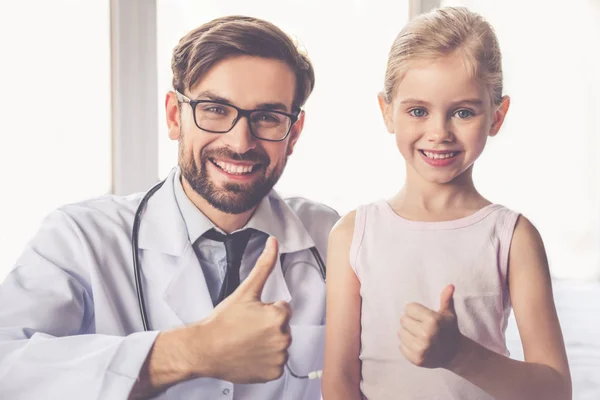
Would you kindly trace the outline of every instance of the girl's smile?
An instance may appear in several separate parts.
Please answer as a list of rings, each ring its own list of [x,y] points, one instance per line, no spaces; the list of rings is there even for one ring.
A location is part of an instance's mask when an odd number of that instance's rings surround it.
[[[430,165],[434,167],[443,167],[448,166],[454,163],[463,152],[457,151],[444,151],[422,150],[418,150],[422,157],[425,162]]]

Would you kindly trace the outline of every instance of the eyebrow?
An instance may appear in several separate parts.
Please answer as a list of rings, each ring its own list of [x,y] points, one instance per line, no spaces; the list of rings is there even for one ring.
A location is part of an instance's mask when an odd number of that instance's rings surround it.
[[[288,108],[284,103],[280,102],[265,102],[257,105],[254,109],[265,110],[279,111],[288,112]],[[217,95],[209,91],[205,91],[200,93],[196,99],[209,100],[217,102],[225,103],[231,105],[235,105],[228,99]]]
[[[466,99],[460,100],[454,103],[455,104],[469,104],[473,106],[479,107],[483,105],[483,101],[479,99],[475,98],[473,99]]]
[[[425,105],[429,105],[429,103],[425,101],[409,98],[401,101],[400,104],[412,104]]]
[[[468,104],[473,106],[477,106],[479,107],[483,105],[483,101],[479,99],[475,98],[473,99],[465,99],[454,102],[453,103],[454,105],[463,104]],[[400,104],[408,104],[425,105],[429,105],[431,104],[427,102],[422,100],[408,98],[401,101]]]

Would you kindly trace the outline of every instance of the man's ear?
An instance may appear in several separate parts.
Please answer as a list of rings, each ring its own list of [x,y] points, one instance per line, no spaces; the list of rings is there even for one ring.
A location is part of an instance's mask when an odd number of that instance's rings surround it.
[[[298,140],[303,129],[305,118],[305,112],[301,111],[299,115],[298,119],[291,128],[287,151],[287,156],[290,156],[293,152],[293,150]]]
[[[496,135],[502,126],[510,106],[510,96],[504,96],[501,101],[501,102],[496,108],[493,118],[493,122],[490,128],[489,136],[492,137]]]
[[[378,97],[378,101],[379,105],[386,128],[389,133],[394,133],[393,120],[392,116],[393,112],[391,104],[386,101],[383,93],[379,93]]]
[[[180,106],[177,97],[176,93],[173,91],[169,91],[166,96],[165,103],[166,116],[166,120],[168,127],[168,135],[171,140],[177,140],[181,137],[180,114]]]

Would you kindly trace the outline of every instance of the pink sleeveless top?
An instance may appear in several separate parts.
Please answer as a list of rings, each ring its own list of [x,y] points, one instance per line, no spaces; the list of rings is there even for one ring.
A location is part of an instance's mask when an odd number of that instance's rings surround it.
[[[409,221],[397,215],[385,200],[357,208],[354,235],[350,250],[350,264],[360,282],[361,308],[361,349],[362,373],[361,390],[368,400],[429,399],[493,399],[489,395],[466,380],[445,369],[428,369],[415,366],[405,359],[399,348],[400,341],[397,335],[400,325],[399,321],[406,303],[418,302],[433,310],[439,309],[441,291],[449,283],[455,284],[454,302],[460,330],[463,334],[489,349],[503,355],[509,355],[505,343],[505,331],[510,311],[510,302],[507,285],[507,267],[510,244],[518,214],[502,206],[493,204],[485,207],[470,216],[456,220],[440,222],[425,222]]]

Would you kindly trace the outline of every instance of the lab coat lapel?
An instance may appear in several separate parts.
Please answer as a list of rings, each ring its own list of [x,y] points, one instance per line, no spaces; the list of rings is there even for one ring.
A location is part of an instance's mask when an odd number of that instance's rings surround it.
[[[187,324],[197,321],[207,316],[213,308],[212,302],[201,266],[189,240],[184,221],[175,198],[174,190],[175,169],[169,175],[164,184],[149,201],[141,219],[139,235],[139,245],[141,252],[141,269],[144,276],[150,284],[150,288],[146,290],[146,298],[151,297],[147,290],[156,290],[165,304],[175,313],[182,323]],[[158,322],[152,326],[161,326]],[[148,310],[151,317],[152,310]]]
[[[291,295],[284,277],[282,270],[280,257],[278,255],[276,264],[273,270],[267,279],[264,286],[261,298],[261,301],[265,303],[269,303],[282,300],[288,302],[291,300]]]
[[[276,265],[266,282],[261,297],[262,301],[267,303],[282,300],[287,302],[291,301],[291,295],[287,283],[283,274],[280,255],[283,253],[292,253],[308,249],[314,246],[314,244],[311,237],[298,217],[279,195],[273,189],[259,204],[254,214],[246,226],[276,237],[279,243],[279,254]]]
[[[179,258],[177,267],[178,271],[167,288],[164,293],[163,299],[179,317],[183,323],[187,324],[195,322],[207,317],[214,308],[203,271],[200,265],[196,253],[190,244]]]

